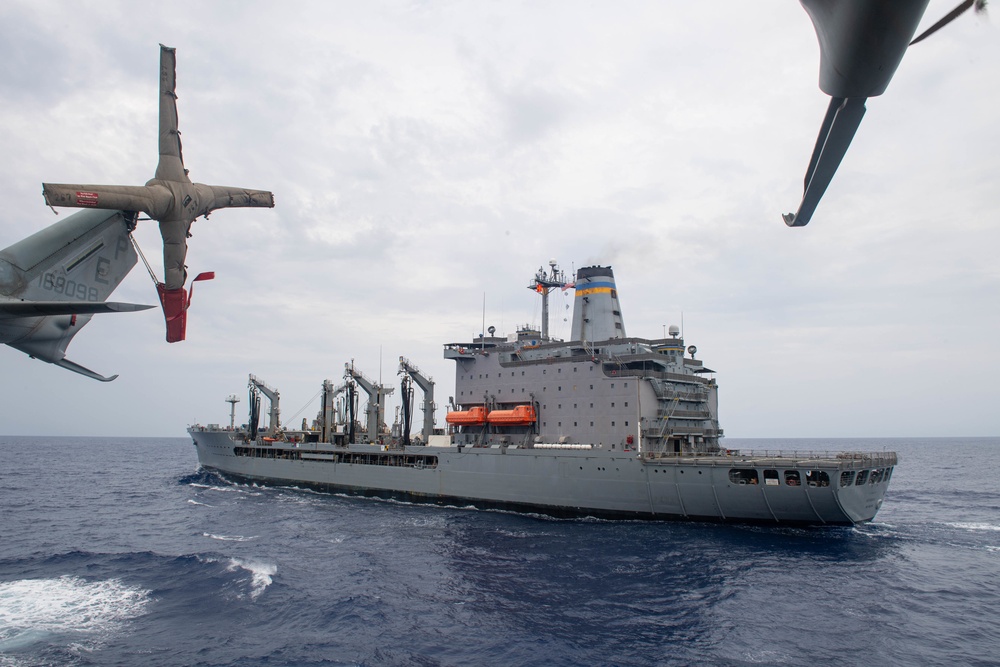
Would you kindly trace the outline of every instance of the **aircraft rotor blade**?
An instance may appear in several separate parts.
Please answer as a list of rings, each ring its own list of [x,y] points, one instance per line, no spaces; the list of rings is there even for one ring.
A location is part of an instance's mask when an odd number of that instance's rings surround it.
[[[160,61],[159,105],[159,159],[155,175],[156,179],[186,183],[191,183],[184,168],[180,135],[178,127],[178,115],[176,101],[176,49],[161,44]]]
[[[909,47],[923,40],[939,30],[965,12],[976,4],[978,10],[985,6],[985,2],[981,0],[965,0],[959,5],[931,27],[912,40],[909,44]]]
[[[832,98],[822,125],[806,175],[804,195],[797,213],[783,214],[783,219],[788,226],[795,227],[805,226],[809,221],[847,151],[865,113],[865,103],[867,98]]]
[[[158,185],[142,186],[120,186],[43,183],[43,196],[47,205],[77,208],[93,208],[113,210],[142,211],[154,219],[165,214],[172,202],[172,195],[166,187]]]
[[[271,192],[266,191],[224,186],[212,186],[200,184],[195,184],[199,195],[200,208],[198,215],[206,215],[211,212],[223,208],[252,207],[261,207],[274,208],[274,197]]]

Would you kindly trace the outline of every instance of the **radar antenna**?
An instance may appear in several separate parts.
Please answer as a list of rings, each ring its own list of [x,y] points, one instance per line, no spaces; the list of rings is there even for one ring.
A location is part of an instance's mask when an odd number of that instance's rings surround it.
[[[564,272],[558,268],[556,259],[551,259],[549,263],[550,271],[546,273],[544,267],[539,268],[528,288],[542,295],[542,314],[541,337],[543,341],[549,341],[549,329],[548,325],[549,313],[548,297],[551,290],[557,288],[567,288]]]

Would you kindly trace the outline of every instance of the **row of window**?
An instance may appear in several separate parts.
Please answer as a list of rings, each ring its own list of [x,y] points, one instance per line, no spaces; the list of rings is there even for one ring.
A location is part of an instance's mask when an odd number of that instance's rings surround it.
[[[558,420],[557,426],[562,428],[563,422]],[[630,422],[627,420],[624,421],[624,426],[628,427]],[[595,421],[589,421],[590,427],[594,427]],[[611,427],[616,427],[616,421],[611,421]],[[542,425],[543,428],[547,426],[547,422],[543,420]],[[577,427],[578,426],[578,422],[574,421],[572,426]]]
[[[845,487],[853,485],[876,484],[883,481],[889,482],[893,468],[889,468],[857,471],[842,471],[840,478],[840,486]],[[765,469],[763,473],[763,484],[770,486],[780,486],[783,480],[785,486],[799,486],[804,482],[799,470],[784,470],[783,475],[774,469]],[[756,485],[760,483],[760,478],[756,469],[748,468],[736,468],[729,471],[730,482],[739,485]],[[816,487],[826,487],[830,485],[830,478],[826,471],[819,470],[806,470],[804,478],[805,485]]]
[[[781,485],[782,477],[786,486],[800,486],[803,481],[799,470],[785,470],[783,476],[776,469],[765,469],[763,473],[763,484],[770,486]],[[756,469],[748,468],[740,468],[729,470],[729,479],[733,484],[744,485],[756,485],[760,483],[760,478]],[[805,483],[810,486],[819,487],[829,486],[830,482],[829,475],[824,471],[808,470],[805,475]]]
[[[855,471],[845,471],[841,473],[840,483],[842,487],[850,486],[853,480],[854,485],[874,484],[884,481],[888,482],[894,469],[890,467],[884,469],[864,470],[857,472],[855,477]]]
[[[478,390],[473,390],[469,392],[470,396],[476,394]],[[557,391],[561,392],[564,388],[561,386],[557,386]],[[498,395],[502,394],[502,389],[498,389],[495,393]],[[547,387],[543,386],[541,391],[546,393]],[[614,389],[616,383],[611,383],[610,388]],[[594,390],[594,384],[589,385],[590,390]],[[525,393],[525,388],[521,387],[521,393]],[[628,388],[628,383],[624,382],[624,387]],[[464,396],[464,390],[460,392],[460,396]],[[572,391],[576,391],[577,387],[575,384]],[[511,393],[514,393],[514,388],[511,388]]]
[[[579,366],[573,365],[573,372],[577,372]],[[474,374],[469,373],[468,380],[474,379]],[[587,368],[593,370],[594,366],[588,363]],[[502,377],[502,373],[498,372],[496,375],[498,379]],[[542,369],[542,374],[546,375],[548,369]],[[510,376],[515,378],[515,371],[511,371]],[[484,379],[484,374],[480,373],[479,375],[479,379]],[[562,373],[562,368],[557,368],[557,373]],[[521,370],[520,373],[521,376],[525,376],[525,371]],[[485,379],[489,379],[489,373],[485,373]],[[465,379],[465,375],[461,375],[458,379]]]
[[[438,460],[436,456],[430,455],[419,455],[390,452],[386,453],[376,452],[368,453],[346,452],[335,452],[329,454],[329,458],[310,459],[314,461],[400,467],[432,468],[437,466]],[[275,459],[302,460],[302,450],[262,447],[234,447],[235,456]]]

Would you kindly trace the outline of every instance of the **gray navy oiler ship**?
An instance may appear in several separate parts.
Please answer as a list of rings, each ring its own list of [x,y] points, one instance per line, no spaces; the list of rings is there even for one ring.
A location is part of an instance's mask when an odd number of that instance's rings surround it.
[[[434,383],[405,358],[400,358],[402,404],[395,425],[384,425],[385,399],[395,388],[373,382],[348,363],[342,384],[323,381],[321,409],[314,422],[299,429],[280,428],[279,393],[250,375],[250,422],[237,428],[233,409],[229,427],[196,425],[189,427],[202,466],[233,480],[453,505],[511,509],[555,515],[811,525],[851,525],[872,520],[880,507],[897,458],[894,452],[784,452],[727,450],[720,445],[717,380],[673,326],[662,340],[627,337],[612,268],[596,266],[579,269],[571,283],[552,261],[549,271],[540,268],[529,286],[542,297],[542,329],[523,327],[509,336],[495,337],[493,329],[468,342],[445,344],[443,356],[456,364],[455,395],[449,403],[445,430],[434,427]],[[575,289],[571,341],[554,340],[548,333],[548,296],[553,290]],[[411,438],[413,383],[425,394],[420,432]],[[262,392],[271,404],[267,428],[258,427]],[[369,396],[363,423],[357,408],[361,391]]]

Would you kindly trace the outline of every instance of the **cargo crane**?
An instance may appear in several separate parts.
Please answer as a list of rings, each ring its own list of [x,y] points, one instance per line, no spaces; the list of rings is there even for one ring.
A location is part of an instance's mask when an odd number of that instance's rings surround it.
[[[336,425],[342,416],[338,412],[335,406],[337,397],[348,389],[349,383],[345,381],[335,388],[331,380],[325,380],[322,384],[322,391],[321,408],[319,419],[321,430],[321,442],[331,442],[336,430]]]
[[[278,391],[270,387],[261,380],[252,374],[249,374],[249,386],[251,397],[251,405],[255,404],[254,397],[257,397],[256,405],[259,405],[259,394],[263,393],[268,398],[270,405],[268,428],[265,435],[274,436],[280,428],[280,421],[279,419],[280,411],[279,407],[280,395]],[[256,420],[252,419],[251,429],[256,427]]]
[[[385,397],[393,393],[395,388],[376,383],[354,368],[352,363],[345,363],[345,379],[353,380],[365,391],[369,398],[368,405],[366,409],[366,423],[367,435],[369,442],[376,442],[381,431],[384,424]]]
[[[399,370],[400,374],[406,373],[420,387],[424,394],[424,401],[421,407],[423,414],[423,424],[421,433],[424,444],[429,443],[430,436],[434,434],[436,405],[434,401],[434,383],[433,379],[425,375],[402,355],[399,359],[400,366]]]

